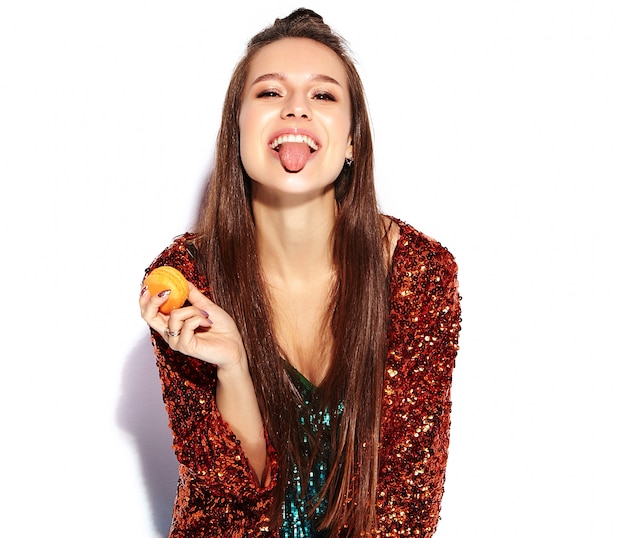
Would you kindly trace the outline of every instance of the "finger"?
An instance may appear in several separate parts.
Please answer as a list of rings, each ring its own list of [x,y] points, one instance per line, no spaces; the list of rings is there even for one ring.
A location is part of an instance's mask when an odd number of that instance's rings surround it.
[[[213,324],[204,311],[190,307],[177,311],[173,311],[174,315],[170,317],[168,324],[164,331],[164,336],[172,349],[185,352],[194,347],[194,342],[197,331],[209,329]]]
[[[233,321],[229,315],[213,301],[203,294],[194,286],[190,282],[189,287],[189,302],[194,306],[202,311],[207,312],[210,318],[214,323],[221,324],[225,324],[231,327],[233,323]]]
[[[174,330],[170,329],[168,325],[164,330],[163,333],[164,338],[168,339],[172,338],[176,338],[180,336],[182,329]]]
[[[208,327],[213,323],[206,311],[193,305],[190,306],[172,310],[169,316],[167,325],[171,332],[174,332],[181,329],[185,325],[193,321],[193,325],[194,329],[203,326]]]
[[[142,286],[139,297],[139,303],[141,311],[143,312],[147,304],[151,297],[147,286],[142,284]]]
[[[140,292],[139,303],[142,318],[153,328],[159,332],[163,333],[164,318],[167,324],[167,316],[166,316],[160,312],[159,308],[167,301],[169,293],[167,290],[153,296],[149,294],[149,289],[144,286]]]
[[[208,308],[215,305],[211,300],[199,291],[195,285],[189,282],[189,291],[188,300],[190,304],[197,307],[202,310],[208,311]]]
[[[156,308],[157,309],[164,304],[167,300],[170,294],[170,290],[164,290],[155,295],[151,295],[149,288],[145,287],[142,290],[140,297],[140,305],[147,309],[149,308],[152,309]]]

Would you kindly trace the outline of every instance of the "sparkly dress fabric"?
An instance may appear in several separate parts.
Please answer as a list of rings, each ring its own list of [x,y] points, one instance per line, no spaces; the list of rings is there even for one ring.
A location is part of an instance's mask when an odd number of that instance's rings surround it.
[[[288,482],[285,500],[282,511],[283,519],[280,534],[280,538],[327,538],[331,535],[327,531],[316,531],[316,523],[323,518],[326,508],[326,502],[322,499],[317,503],[328,473],[330,462],[330,436],[331,420],[335,420],[336,413],[332,413],[326,409],[319,409],[316,405],[316,387],[296,369],[285,361],[285,367],[302,400],[299,406],[300,412],[300,426],[307,456],[311,457],[311,443],[313,438],[318,439],[318,450],[313,458],[313,462],[308,477],[302,477],[297,465],[293,465]],[[315,506],[314,514],[307,517],[307,511],[311,505]]]
[[[400,227],[400,235],[394,254],[390,277],[390,312],[387,361],[382,406],[376,512],[378,525],[371,535],[381,537],[414,536],[430,538],[437,528],[448,452],[451,405],[450,390],[460,327],[460,299],[456,282],[457,265],[447,249],[403,222],[396,221]],[[298,494],[303,482],[295,470],[283,507],[284,521],[281,530],[270,529],[267,516],[277,475],[277,448],[268,441],[267,481],[259,484],[235,435],[221,416],[215,402],[216,368],[209,364],[173,351],[156,332],[152,336],[163,392],[163,397],[173,435],[173,448],[179,462],[179,478],[169,538],[236,537],[308,538],[325,535],[311,533],[311,523],[302,518],[302,506]],[[189,247],[190,236],[186,234],[178,238],[154,260],[149,269],[162,265],[171,265],[177,268],[204,293],[210,294],[205,278],[199,274]],[[314,495],[321,487],[328,466],[321,450],[306,495]],[[311,418],[308,427],[325,429],[329,417],[304,412],[302,416]],[[300,387],[304,402],[311,397],[310,388],[304,382]],[[338,536],[348,536],[349,530],[345,528]],[[325,509],[322,502],[319,514]]]

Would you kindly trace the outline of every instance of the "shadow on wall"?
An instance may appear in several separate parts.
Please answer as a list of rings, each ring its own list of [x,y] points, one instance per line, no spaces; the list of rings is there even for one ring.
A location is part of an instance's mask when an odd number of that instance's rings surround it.
[[[117,414],[117,420],[120,427],[131,435],[134,440],[141,466],[143,480],[152,514],[153,523],[159,537],[166,537],[169,531],[178,476],[178,464],[172,449],[172,436],[168,426],[168,420],[162,399],[161,388],[151,342],[148,334],[137,343],[127,359],[122,380],[122,393]]]

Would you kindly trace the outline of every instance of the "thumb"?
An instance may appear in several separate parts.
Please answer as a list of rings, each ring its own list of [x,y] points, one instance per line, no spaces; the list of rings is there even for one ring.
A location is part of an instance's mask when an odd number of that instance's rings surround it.
[[[202,309],[206,310],[207,307],[215,305],[212,301],[198,290],[196,286],[190,282],[188,282],[189,288],[189,294],[188,299],[191,304],[196,307]]]

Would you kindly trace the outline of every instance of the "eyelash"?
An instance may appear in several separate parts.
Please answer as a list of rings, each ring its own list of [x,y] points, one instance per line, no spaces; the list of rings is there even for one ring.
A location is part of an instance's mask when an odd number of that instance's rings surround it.
[[[257,96],[259,98],[271,98],[280,96],[280,94],[277,90],[267,89],[269,90],[264,90],[260,92]]]
[[[334,101],[336,100],[334,96],[330,93],[325,91],[319,91],[321,92],[316,92],[314,95],[314,99],[321,100]]]
[[[317,100],[326,101],[336,101],[335,97],[329,92],[325,91],[318,91],[313,94],[313,99]],[[264,90],[258,93],[257,96],[259,98],[274,98],[282,96],[278,90],[268,89],[269,90]]]

